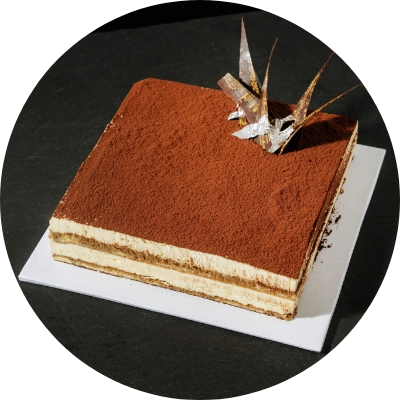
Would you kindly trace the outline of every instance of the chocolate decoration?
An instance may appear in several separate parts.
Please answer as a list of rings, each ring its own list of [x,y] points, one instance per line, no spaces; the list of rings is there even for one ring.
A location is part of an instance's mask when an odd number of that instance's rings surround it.
[[[348,90],[325,104],[307,116],[307,111],[313,92],[320,77],[334,53],[332,53],[312,81],[300,99],[292,113],[283,118],[278,118],[272,119],[268,114],[268,98],[267,93],[269,69],[273,52],[277,42],[276,40],[271,50],[264,80],[261,92],[260,99],[258,99],[259,90],[250,55],[243,20],[242,21],[239,72],[240,78],[244,84],[249,84],[254,92],[252,93],[244,86],[228,73],[217,83],[226,94],[234,100],[247,118],[248,125],[243,116],[239,115],[239,112],[231,113],[228,119],[239,118],[240,129],[232,134],[241,139],[252,139],[268,152],[273,153],[279,149],[281,154],[291,139],[312,117],[325,108],[359,85]],[[285,123],[293,121],[289,126]]]
[[[247,124],[248,126],[248,123],[246,117],[239,117],[239,124],[240,128],[242,128],[246,126]]]
[[[251,89],[254,94],[260,95],[260,92],[255,71],[252,62],[248,45],[248,43],[243,19],[242,18],[241,33],[240,53],[239,68],[239,75],[240,81],[244,83],[247,87],[247,88]]]
[[[250,124],[256,122],[257,116],[257,111],[259,104],[259,99],[252,93],[247,89],[228,72],[224,77],[217,82],[221,89],[238,104],[243,111],[246,116]]]
[[[267,103],[268,98],[267,93],[268,81],[269,71],[271,59],[275,46],[277,42],[277,38],[271,51],[268,63],[264,80],[261,92],[260,103],[257,114],[257,121],[259,121],[261,117],[265,115],[269,120],[268,111],[268,101]],[[253,140],[265,150],[268,150],[272,145],[270,138],[270,132],[258,136]]]
[[[306,116],[308,107],[314,90],[320,76],[324,70],[327,64],[333,55],[333,52],[317,74],[310,84],[306,91],[301,98],[297,104],[295,109],[292,114],[295,119],[294,125],[300,124],[300,123]]]
[[[254,138],[254,142],[260,145],[264,150],[268,150],[271,146],[272,145],[270,139],[270,135],[269,133],[266,135],[261,135]]]

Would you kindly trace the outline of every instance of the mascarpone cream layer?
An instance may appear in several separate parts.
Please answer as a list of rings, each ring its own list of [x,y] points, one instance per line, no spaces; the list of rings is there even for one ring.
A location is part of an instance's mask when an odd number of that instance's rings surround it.
[[[177,287],[189,292],[195,292],[213,297],[217,297],[231,301],[237,302],[246,306],[250,305],[264,311],[274,312],[279,314],[286,315],[294,313],[297,301],[285,299],[277,296],[234,285],[221,282],[187,273],[182,273],[178,271],[157,266],[106,253],[96,250],[73,244],[68,244],[51,241],[51,252],[56,256],[66,257],[82,261],[104,267],[109,267],[155,280],[162,281],[164,287],[166,286]]]
[[[198,267],[207,271],[214,271],[230,277],[235,277],[250,281],[257,281],[271,287],[295,292],[297,288],[299,280],[288,277],[257,268],[251,265],[227,259],[223,257],[161,243],[143,239],[124,234],[87,225],[77,223],[71,220],[64,219],[60,219],[52,217],[50,221],[50,229],[53,233],[68,234],[73,234],[108,245],[115,245],[128,248],[136,252],[147,252],[152,255],[182,263],[192,262]]]

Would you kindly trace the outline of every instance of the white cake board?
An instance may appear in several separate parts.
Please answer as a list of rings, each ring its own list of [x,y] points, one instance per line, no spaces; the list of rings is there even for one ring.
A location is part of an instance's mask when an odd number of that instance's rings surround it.
[[[323,249],[319,254],[307,281],[298,306],[298,313],[294,320],[288,322],[264,315],[190,295],[77,267],[72,265],[54,261],[51,255],[47,230],[18,277],[22,281],[44,285],[92,296],[204,323],[318,352],[321,351],[358,235],[366,211],[368,207],[385,154],[385,150],[365,146],[357,145],[355,149],[355,156],[349,168],[344,188],[344,193],[340,195],[335,206],[335,215],[341,215],[340,222],[331,226],[332,231],[326,241],[332,247]]]

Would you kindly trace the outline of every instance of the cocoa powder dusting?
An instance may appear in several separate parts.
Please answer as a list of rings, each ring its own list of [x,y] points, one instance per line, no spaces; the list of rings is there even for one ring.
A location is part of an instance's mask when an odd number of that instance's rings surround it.
[[[227,117],[235,108],[235,104],[221,91],[154,79],[146,79],[134,85],[88,158],[82,165],[64,197],[54,212],[54,216],[154,241],[214,254],[294,278],[298,276],[314,226],[356,123],[355,119],[322,113],[304,129],[297,144],[298,149],[279,156],[267,152],[254,142],[238,139],[230,134],[238,129],[238,121],[227,121]],[[272,102],[268,105],[277,115],[286,116],[294,107]]]

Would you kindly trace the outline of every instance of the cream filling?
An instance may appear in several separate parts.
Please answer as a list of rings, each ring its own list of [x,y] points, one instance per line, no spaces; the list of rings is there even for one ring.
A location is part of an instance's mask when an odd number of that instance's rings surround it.
[[[67,244],[50,241],[52,254],[56,256],[71,258],[104,267],[109,267],[159,281],[162,281],[162,286],[178,287],[185,291],[194,292],[212,297],[216,297],[239,303],[245,306],[252,306],[265,311],[286,315],[294,313],[297,301],[282,298],[278,296],[214,280],[153,265],[106,253],[96,250],[73,244]]]
[[[64,219],[60,219],[52,217],[50,221],[50,230],[55,233],[66,234],[73,234],[108,245],[126,247],[136,252],[147,252],[154,256],[173,260],[182,263],[188,263],[192,262],[197,266],[206,271],[217,272],[227,276],[238,278],[251,281],[257,281],[264,285],[294,292],[297,290],[299,280],[291,278],[254,267],[250,265],[218,256],[175,246],[156,242],[135,237],[121,233],[94,227],[89,225],[80,224],[71,220]]]

